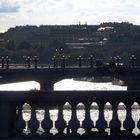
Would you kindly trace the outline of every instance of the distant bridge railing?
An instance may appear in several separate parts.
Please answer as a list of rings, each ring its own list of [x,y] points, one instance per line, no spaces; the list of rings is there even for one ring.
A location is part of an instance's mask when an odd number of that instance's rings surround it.
[[[69,92],[64,91],[62,92],[49,92],[32,91],[28,92],[1,92],[0,95],[0,133],[0,139],[25,139],[23,138],[32,139],[86,139],[103,139],[107,138],[118,139],[129,139],[140,138],[140,123],[139,125],[140,117],[140,95],[139,91],[104,91],[100,92],[95,91],[88,92],[90,91],[76,92],[73,91]]]
[[[74,64],[69,66],[67,65],[64,67],[60,66],[60,65],[56,67],[57,66],[53,67],[55,66],[52,64],[38,64],[36,68],[35,67],[32,63],[30,66],[31,67],[28,67],[22,64],[10,64],[9,63],[8,68],[6,66],[2,68],[0,64],[0,69],[35,69],[48,68],[89,68],[92,66],[88,65],[83,65],[79,67],[79,65]],[[94,68],[98,66],[96,66],[91,67]],[[101,65],[104,66],[106,65]]]
[[[110,65],[110,63],[105,63],[98,65],[89,65],[91,64],[87,65],[80,65],[79,67],[79,64],[75,64],[67,65],[64,66],[60,65],[55,66],[54,64],[37,64],[37,66],[33,65],[35,64],[30,64],[30,66],[29,66],[22,64],[18,64],[10,63],[10,64],[2,66],[0,63],[0,69],[6,70],[4,69],[42,69],[46,68],[48,69],[53,68],[57,69],[55,68],[64,68],[62,69],[69,68],[98,68],[103,67],[122,68],[128,68],[126,67],[132,68],[131,66],[127,66],[127,65],[121,63],[117,64],[114,63],[113,65]],[[140,66],[136,65],[135,64],[135,68],[139,68]]]
[[[20,62],[22,63],[17,65],[15,64],[9,64],[12,63],[10,58],[8,57],[10,56],[0,57],[0,66],[3,70],[5,68],[7,69],[18,66],[20,68],[22,65],[22,68],[29,68],[34,67],[35,69],[39,67],[48,67],[59,68],[72,67],[76,66],[77,67],[84,67],[82,66],[90,67],[106,65],[108,63],[113,63],[117,65],[125,65],[122,63],[120,56],[112,57],[109,59],[95,59],[92,54],[87,58],[82,59],[84,58],[81,56],[76,57],[78,58],[72,58],[69,56],[61,55],[63,54],[59,55],[61,54],[52,57],[52,58],[47,65],[39,64],[39,60],[38,56],[30,57],[32,56],[23,56],[23,62]],[[136,65],[135,63],[136,59],[135,55],[131,55],[129,59],[131,67],[135,67]]]

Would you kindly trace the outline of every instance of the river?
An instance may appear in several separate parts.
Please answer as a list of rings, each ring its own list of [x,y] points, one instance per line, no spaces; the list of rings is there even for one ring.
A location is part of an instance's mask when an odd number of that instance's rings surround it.
[[[97,90],[125,90],[126,92],[127,88],[126,86],[113,85],[112,82],[95,82],[83,81],[79,81],[72,78],[70,79],[65,79],[54,84],[54,91],[66,91],[64,90],[71,91],[82,91],[86,90],[90,91]],[[23,91],[36,90],[40,90],[40,84],[34,81],[29,81],[27,82],[22,82],[18,83],[6,84],[0,85],[0,91]]]

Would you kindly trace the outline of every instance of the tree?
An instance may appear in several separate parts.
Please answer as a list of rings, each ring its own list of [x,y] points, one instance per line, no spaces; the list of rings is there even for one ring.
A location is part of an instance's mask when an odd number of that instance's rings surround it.
[[[21,42],[17,47],[18,50],[25,50],[23,49],[27,50],[26,49],[28,50],[32,48],[31,44],[29,42],[23,41],[25,42]]]
[[[48,49],[54,51],[55,53],[56,47],[59,52],[57,53],[62,53],[59,51],[63,50],[63,53],[67,54],[70,53],[70,50],[66,44],[61,42],[57,40],[52,41],[49,45],[48,48]]]
[[[14,50],[15,49],[15,45],[13,40],[9,41],[8,41],[5,46],[6,49],[9,50]]]

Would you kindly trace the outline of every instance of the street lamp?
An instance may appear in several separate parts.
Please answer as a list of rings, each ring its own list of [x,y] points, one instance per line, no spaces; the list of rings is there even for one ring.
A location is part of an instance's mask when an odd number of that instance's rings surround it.
[[[6,62],[6,69],[9,69],[9,56],[6,56],[5,60]]]
[[[23,56],[24,64],[25,68],[26,66],[26,62],[27,56]]]
[[[56,56],[53,56],[52,61],[53,59],[53,66],[55,69],[56,65]]]
[[[119,60],[121,59],[120,56],[116,56],[115,58],[114,56],[115,61],[117,64],[118,66],[119,64]]]
[[[58,48],[56,48],[55,51],[56,55],[58,52]]]
[[[68,57],[68,67],[70,67],[71,61],[71,57],[69,55]]]
[[[63,53],[63,48],[60,48],[60,57],[62,57]]]
[[[4,68],[4,57],[1,57],[1,67]]]
[[[93,65],[93,61],[94,59],[93,55],[90,55],[89,59],[90,61],[90,66],[92,69]]]
[[[30,68],[31,64],[31,57],[29,55],[26,59],[28,68]]]
[[[63,56],[63,48],[56,48],[55,51],[56,59],[56,63],[58,67],[59,65],[62,66],[61,60]]]
[[[109,66],[109,70],[112,72],[116,71],[116,62],[115,57],[111,57],[110,59]]]
[[[39,59],[38,56],[34,56],[34,60],[33,58],[34,62],[34,66],[36,70],[37,68]]]
[[[134,69],[135,65],[136,58],[134,54],[133,53],[130,57],[132,67],[133,67]]]
[[[77,58],[79,67],[83,66],[82,65],[82,58],[83,60],[82,56],[80,56]]]
[[[61,58],[61,67],[64,68],[65,68],[65,58],[64,54]]]

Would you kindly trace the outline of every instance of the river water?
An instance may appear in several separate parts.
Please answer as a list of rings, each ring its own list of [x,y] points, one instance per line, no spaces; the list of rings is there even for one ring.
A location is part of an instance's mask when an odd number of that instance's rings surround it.
[[[65,79],[54,84],[54,91],[82,91],[86,90],[90,91],[97,90],[127,90],[127,88],[128,87],[124,86],[113,85],[112,82],[95,82],[83,81],[79,81],[72,78],[70,79]],[[23,91],[36,90],[40,90],[40,84],[34,81],[27,81],[29,82],[24,82],[8,84],[0,85],[0,91]]]

